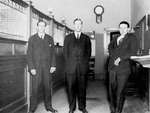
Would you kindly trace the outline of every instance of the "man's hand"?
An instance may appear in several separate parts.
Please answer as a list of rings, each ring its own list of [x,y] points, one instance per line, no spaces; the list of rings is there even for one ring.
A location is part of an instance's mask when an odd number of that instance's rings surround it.
[[[114,62],[115,65],[118,66],[121,60],[119,56]]]
[[[36,75],[36,69],[31,69],[31,73],[32,75]]]
[[[118,37],[117,40],[117,45],[119,45],[119,41],[123,39],[123,38],[126,36],[122,35]]]
[[[56,69],[56,67],[51,67],[50,69],[50,73],[53,73]]]

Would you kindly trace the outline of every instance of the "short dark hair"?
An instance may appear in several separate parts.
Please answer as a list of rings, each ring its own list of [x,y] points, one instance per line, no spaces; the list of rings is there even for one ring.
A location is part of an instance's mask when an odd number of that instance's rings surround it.
[[[43,22],[41,23],[45,23],[45,26],[47,26],[47,23],[46,22],[42,20],[38,20],[37,25],[38,27],[39,23]]]
[[[75,24],[76,21],[80,21],[82,25],[83,23],[83,21],[79,18],[75,18],[73,22]]]
[[[121,24],[126,24],[128,28],[130,27],[129,23],[126,21],[122,21],[119,23],[119,27]]]

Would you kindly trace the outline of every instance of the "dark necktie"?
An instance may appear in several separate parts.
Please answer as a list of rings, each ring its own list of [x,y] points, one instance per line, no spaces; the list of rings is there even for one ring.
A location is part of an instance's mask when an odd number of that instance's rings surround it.
[[[78,35],[77,33],[77,39],[81,38],[80,37],[79,33]]]

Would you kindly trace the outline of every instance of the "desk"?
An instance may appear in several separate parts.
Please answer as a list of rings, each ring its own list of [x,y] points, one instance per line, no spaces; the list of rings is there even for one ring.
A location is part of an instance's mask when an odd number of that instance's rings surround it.
[[[131,56],[131,59],[137,61],[141,64],[142,64],[143,67],[148,68],[148,111],[150,111],[150,55],[146,55],[144,56]]]

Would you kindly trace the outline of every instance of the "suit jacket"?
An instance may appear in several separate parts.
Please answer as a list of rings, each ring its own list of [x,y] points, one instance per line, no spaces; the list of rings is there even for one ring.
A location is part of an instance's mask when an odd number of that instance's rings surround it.
[[[117,38],[119,37],[115,37],[110,43],[108,47],[109,53],[109,57],[110,57],[109,59],[108,70],[116,70],[121,72],[122,71],[130,71],[130,60],[129,60],[131,56],[136,55],[137,49],[137,40],[135,36],[136,35],[134,35],[130,33],[129,33],[127,34],[126,34],[122,41],[118,46],[117,43]],[[119,57],[121,58],[121,60],[119,64],[119,66],[114,65],[114,61]]]
[[[55,65],[54,47],[54,42],[52,37],[46,34],[45,33],[44,39],[40,39],[40,36],[39,38],[38,33],[36,33],[36,34],[30,37],[28,42],[27,57],[28,62],[29,70],[33,69],[37,69],[41,62],[43,62],[48,65],[48,68],[50,68],[50,67]]]
[[[91,53],[91,43],[90,38],[86,35],[82,33],[81,34],[80,39],[76,39],[75,35],[76,34],[73,33],[69,34],[69,35],[65,37],[64,44],[64,52],[66,67],[66,72],[69,73],[74,73],[76,69],[76,66],[80,66],[80,70],[81,74],[86,74],[88,70],[88,64],[90,59]]]

